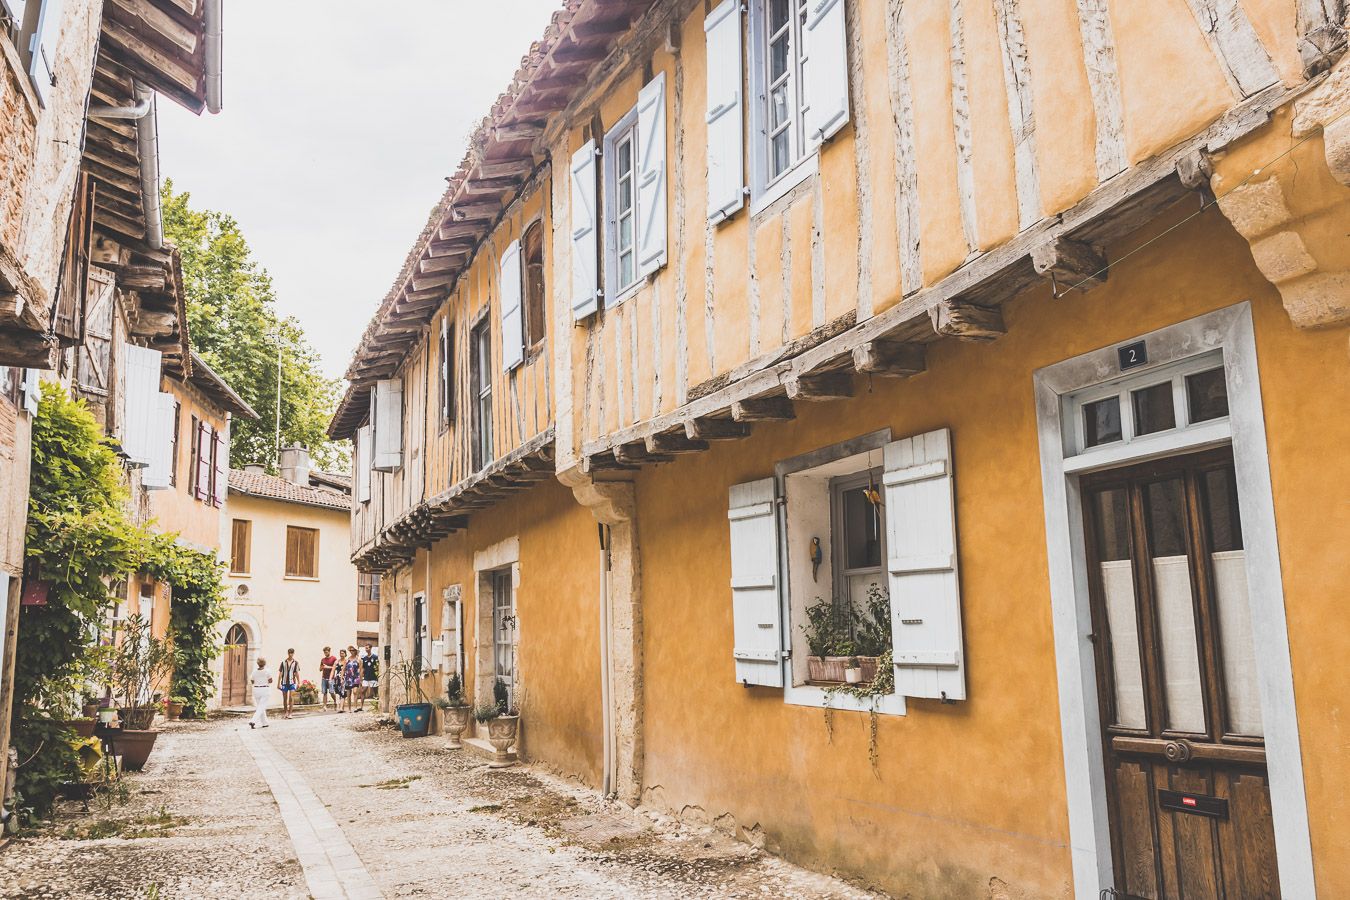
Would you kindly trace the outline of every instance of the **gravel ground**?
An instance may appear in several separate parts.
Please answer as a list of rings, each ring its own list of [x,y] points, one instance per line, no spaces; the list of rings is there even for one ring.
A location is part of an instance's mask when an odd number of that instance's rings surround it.
[[[195,898],[216,895],[281,898],[309,897],[305,879],[276,804],[241,740],[265,739],[291,762],[328,809],[385,897],[453,897],[476,893],[502,897],[757,897],[853,898],[871,896],[844,883],[797,867],[711,830],[652,823],[621,806],[604,803],[594,792],[525,767],[494,771],[469,751],[447,752],[441,737],[405,741],[394,728],[364,715],[312,715],[275,723],[266,733],[253,733],[238,719],[168,724],[144,774],[127,776],[128,803],[84,815],[77,804],[66,807],[53,825],[0,850],[0,897]]]

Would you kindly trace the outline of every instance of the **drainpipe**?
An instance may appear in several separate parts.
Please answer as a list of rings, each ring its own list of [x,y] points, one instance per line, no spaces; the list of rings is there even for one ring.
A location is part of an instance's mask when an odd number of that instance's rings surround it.
[[[609,542],[610,534],[608,526],[599,523],[600,553],[600,633],[602,708],[603,752],[602,796],[609,797],[613,791],[614,743],[612,723],[611,696],[611,654],[609,645],[610,623],[610,557]]]
[[[159,171],[156,108],[154,90],[137,81],[134,86],[136,102],[133,106],[114,107],[99,105],[90,105],[87,117],[101,119],[137,120],[137,142],[140,165],[142,199],[146,224],[145,242],[150,248],[157,250],[163,248],[163,231],[159,192]]]
[[[221,112],[223,100],[222,94],[223,48],[223,0],[206,0],[204,11],[206,105],[209,112],[214,114]]]

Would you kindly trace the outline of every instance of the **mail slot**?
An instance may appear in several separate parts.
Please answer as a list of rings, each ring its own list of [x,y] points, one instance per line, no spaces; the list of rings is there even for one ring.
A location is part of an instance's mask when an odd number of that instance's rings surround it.
[[[1222,819],[1228,819],[1228,803],[1226,799],[1205,795],[1158,789],[1159,805],[1164,809]]]

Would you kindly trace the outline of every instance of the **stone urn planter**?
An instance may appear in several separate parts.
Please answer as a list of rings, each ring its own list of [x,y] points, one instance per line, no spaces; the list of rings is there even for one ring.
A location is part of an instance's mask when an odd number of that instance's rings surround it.
[[[448,706],[442,708],[442,728],[448,738],[445,749],[453,750],[462,749],[461,735],[466,729],[470,721],[471,709],[467,706]]]
[[[501,715],[487,722],[488,739],[495,751],[494,757],[489,763],[489,768],[505,768],[514,765],[508,754],[509,749],[516,741],[520,717],[516,715]]]
[[[169,700],[166,704],[166,715],[169,720],[178,720],[182,715],[185,704],[180,701]]]

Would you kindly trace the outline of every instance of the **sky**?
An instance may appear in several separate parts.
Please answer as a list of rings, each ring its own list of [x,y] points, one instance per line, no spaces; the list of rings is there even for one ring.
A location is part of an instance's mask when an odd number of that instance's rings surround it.
[[[166,99],[159,106],[161,174],[192,194],[193,207],[223,211],[236,217],[260,264],[272,274],[280,313],[295,316],[320,354],[326,374],[341,377],[365,325],[388,290],[465,151],[471,132],[512,78],[531,42],[539,38],[561,0],[388,0],[379,4],[349,0],[226,0],[224,15],[223,112],[196,117]]]

